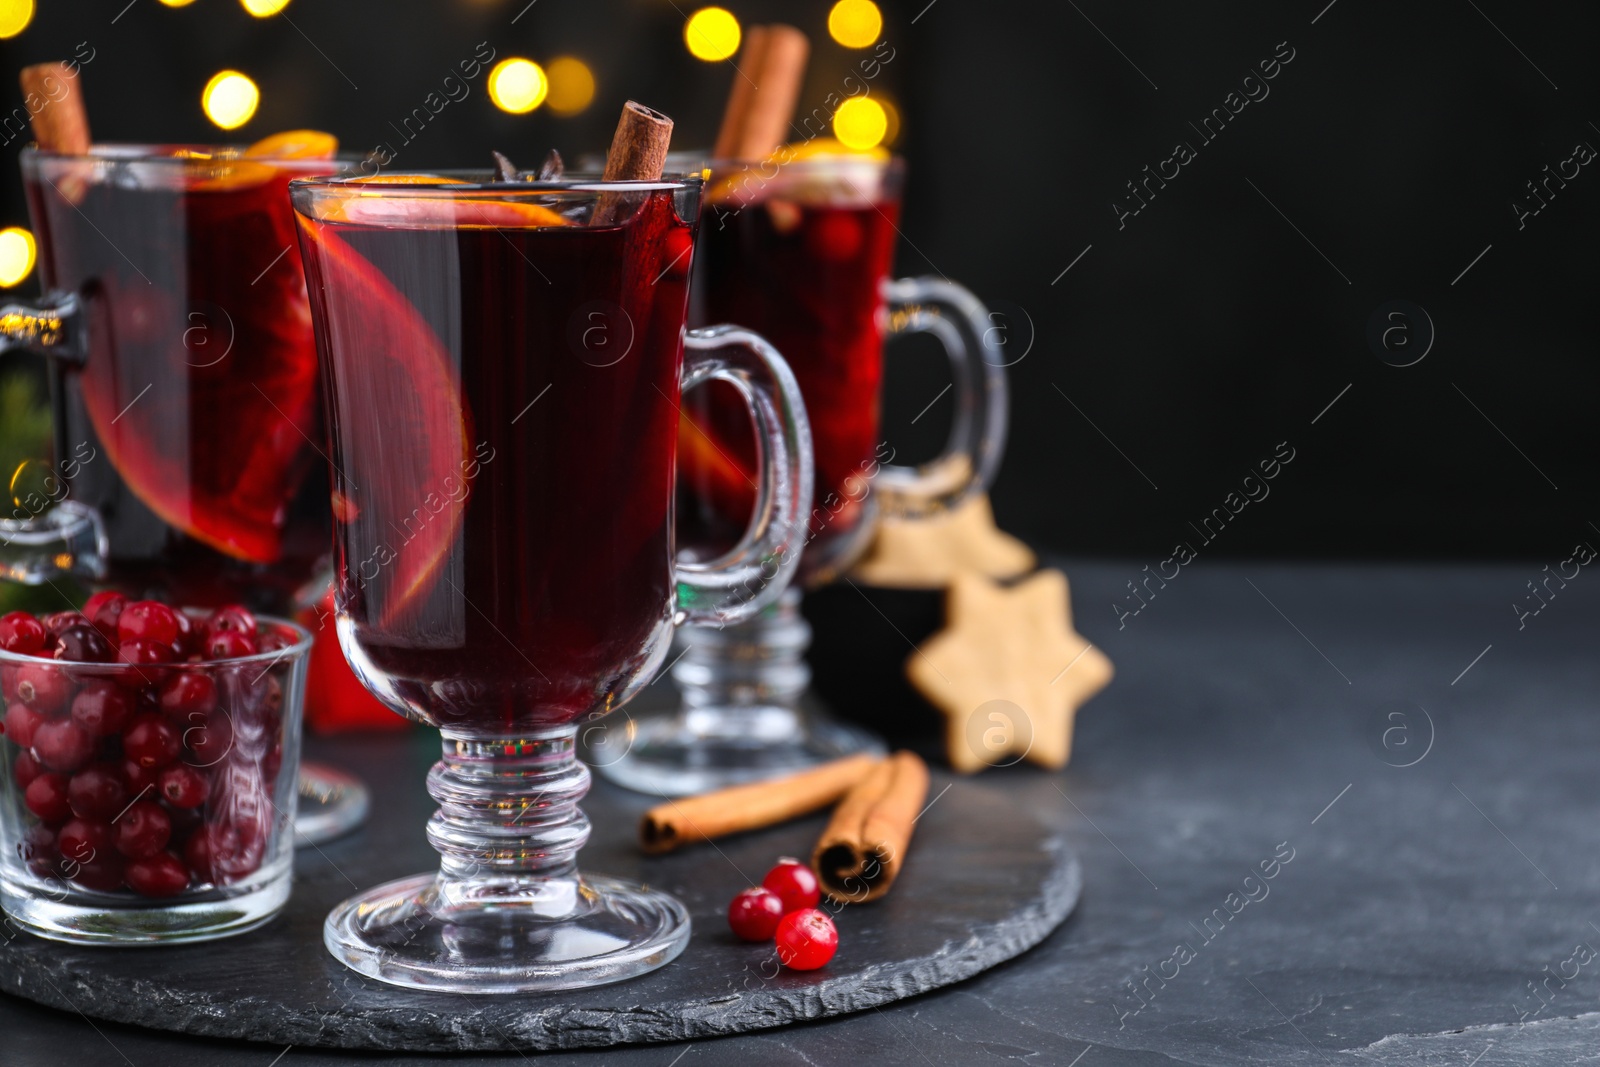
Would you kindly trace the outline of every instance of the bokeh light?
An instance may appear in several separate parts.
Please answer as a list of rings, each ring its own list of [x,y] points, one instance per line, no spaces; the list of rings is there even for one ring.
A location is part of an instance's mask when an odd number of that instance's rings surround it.
[[[34,266],[36,255],[36,243],[30,231],[19,227],[9,227],[0,231],[0,287],[12,287],[27,278]]]
[[[869,97],[855,97],[844,102],[834,115],[833,126],[835,137],[847,147],[859,151],[865,151],[875,147],[883,141],[888,129],[887,115],[883,107],[875,100]]]
[[[213,76],[204,88],[202,95],[202,106],[208,118],[221,129],[230,130],[243,125],[253,117],[259,103],[260,95],[257,86],[248,76],[236,71],[224,70]]]
[[[724,8],[708,7],[696,11],[687,21],[684,32],[684,38],[689,51],[697,58],[710,62],[726,60],[737,52],[741,41],[741,30],[737,18]]]
[[[828,18],[828,28],[830,35],[837,43],[850,48],[864,48],[873,44],[878,38],[882,30],[883,20],[879,9],[873,0],[838,0],[831,9]]]
[[[35,9],[34,0],[0,0],[0,38],[10,38],[22,32],[32,20]]]
[[[549,87],[547,101],[553,112],[568,115],[581,112],[592,102],[596,88],[594,76],[587,65],[575,57],[563,56],[554,59],[550,62],[547,73]]]
[[[493,103],[502,110],[514,114],[523,114],[537,107],[545,100],[549,86],[545,71],[537,64],[524,58],[514,57],[503,60],[492,69],[488,81],[488,92]]]
[[[287,6],[290,0],[241,0],[241,4],[248,13],[258,18],[265,18],[277,14]]]
[[[163,5],[176,8],[187,6],[195,1],[193,0],[159,0]]]
[[[880,96],[876,99],[885,112],[886,128],[883,140],[884,145],[893,145],[897,141],[901,126],[901,118],[897,107],[888,99]]]

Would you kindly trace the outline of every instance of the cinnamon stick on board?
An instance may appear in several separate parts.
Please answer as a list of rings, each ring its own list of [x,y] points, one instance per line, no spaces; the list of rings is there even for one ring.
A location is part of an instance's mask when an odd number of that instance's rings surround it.
[[[881,762],[868,755],[855,755],[824,764],[791,776],[738,786],[659,805],[646,813],[640,823],[640,843],[645,853],[662,854],[689,843],[776,824],[811,812],[832,804],[860,783]]]
[[[64,62],[52,62],[29,66],[20,71],[19,80],[25,100],[36,97],[44,103],[37,108],[28,102],[31,126],[36,141],[41,149],[51,152],[70,155],[82,155],[88,152],[91,144],[88,122],[76,71]]]
[[[863,903],[883,897],[899,874],[912,834],[914,822],[921,812],[928,791],[929,775],[925,763],[912,752],[900,751],[880,763],[847,794],[836,809],[813,854],[812,865],[828,898],[843,903]]]
[[[664,114],[629,99],[624,105],[607,158],[602,179],[607,182],[632,180],[655,181],[662,176],[674,122]],[[641,201],[639,194],[603,193],[596,206],[591,224],[601,226],[616,225],[631,215]]]

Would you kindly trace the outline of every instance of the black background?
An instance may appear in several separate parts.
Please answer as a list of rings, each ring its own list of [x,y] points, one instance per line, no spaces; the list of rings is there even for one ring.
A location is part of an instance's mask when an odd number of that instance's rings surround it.
[[[1001,524],[1050,551],[1131,555],[1155,565],[1182,539],[1204,554],[1559,560],[1597,531],[1592,468],[1595,312],[1591,242],[1600,178],[1589,165],[1520,230],[1511,203],[1582,141],[1598,147],[1593,9],[1573,4],[1308,2],[1205,5],[919,0],[883,4],[891,61],[873,85],[905,118],[897,143],[911,167],[897,271],[957,278],[1001,311],[1012,360],[1013,434],[994,496]],[[620,102],[632,96],[673,114],[683,148],[711,141],[734,69],[691,59],[681,43],[687,3],[642,0],[294,0],[283,17],[254,20],[232,0],[169,9],[152,0],[43,0],[32,27],[0,48],[7,86],[24,63],[69,56],[81,40],[96,52],[83,77],[97,140],[222,140],[198,108],[204,82],[224,66],[247,71],[263,88],[261,110],[233,139],[246,141],[298,125],[331,129],[352,150],[387,142],[400,148],[397,167],[480,166],[493,146],[530,165],[552,144],[572,156],[604,148]],[[505,115],[490,106],[481,78],[406,146],[392,128],[485,40],[499,57],[579,55],[597,72],[598,96],[581,116]],[[910,423],[946,381],[928,353],[909,343],[892,355],[887,437],[910,451],[929,447],[948,394],[914,426]],[[743,23],[786,20],[809,32],[816,48],[801,110],[820,106],[864,55],[827,40],[827,0],[784,4],[729,2]],[[1401,368],[1380,361],[1365,337],[1370,316],[1393,299],[1425,308],[1438,336],[1422,362]],[[1208,545],[1192,529],[1286,440],[1296,459]],[[1191,130],[1262,61],[1290,48],[1295,56],[1209,145]],[[1184,140],[1199,156],[1121,227],[1112,204]],[[14,159],[4,160],[0,224],[26,224]]]

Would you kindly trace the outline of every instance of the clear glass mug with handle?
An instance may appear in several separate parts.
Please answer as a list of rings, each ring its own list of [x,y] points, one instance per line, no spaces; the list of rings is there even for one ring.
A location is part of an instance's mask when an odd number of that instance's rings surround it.
[[[680,707],[635,713],[632,742],[625,754],[595,759],[602,775],[649,794],[686,795],[787,773],[854,752],[882,752],[882,741],[866,730],[822,713],[807,691],[811,673],[803,658],[812,632],[798,610],[802,589],[833,581],[863,553],[883,513],[919,519],[945,514],[991,482],[1003,452],[1007,411],[1005,378],[988,311],[971,292],[943,278],[890,279],[905,165],[886,153],[789,158],[787,148],[765,162],[712,162],[696,249],[692,321],[739,321],[759,331],[783,352],[799,380],[812,423],[817,483],[795,586],[758,618],[738,626],[684,628],[672,674],[683,697]],[[713,385],[686,396],[679,445],[683,458],[678,497],[679,545],[699,558],[715,558],[743,530],[755,505],[748,473],[756,455],[747,421],[726,390]],[[879,433],[885,339],[915,333],[931,334],[950,357],[954,411],[946,447],[938,457],[915,468],[893,464],[894,452]]]
[[[419,176],[389,185],[307,180],[292,185],[325,379],[335,486],[336,603],[340,640],[361,681],[395,712],[440,728],[444,750],[427,783],[440,807],[428,826],[440,870],[369,889],[334,908],[324,930],[332,954],[361,973],[399,985],[464,993],[583,987],[644,973],[674,958],[688,940],[689,916],[674,898],[631,882],[579,873],[575,857],[590,828],[578,806],[591,777],[574,752],[580,726],[623,705],[661,669],[678,623],[732,624],[762,610],[793,577],[812,485],[809,430],[797,383],[776,350],[750,331],[725,326],[685,333],[689,261],[701,182],[485,181],[469,175]],[[728,554],[708,564],[675,559],[672,515],[680,393],[712,379],[738,394],[761,439],[754,522]]]
[[[289,179],[347,168],[352,161],[251,155],[238,145],[96,144],[83,156],[27,148],[20,154],[23,184],[39,246],[40,301],[0,307],[0,352],[21,348],[45,355],[51,388],[54,458],[29,458],[13,476],[12,508],[0,519],[0,577],[40,586],[68,575],[96,585],[189,608],[242,603],[258,612],[291,615],[327,577],[328,481],[317,443],[323,434],[310,315],[287,191]],[[366,787],[334,767],[303,765],[298,840],[324,840],[359,825],[367,810]]]

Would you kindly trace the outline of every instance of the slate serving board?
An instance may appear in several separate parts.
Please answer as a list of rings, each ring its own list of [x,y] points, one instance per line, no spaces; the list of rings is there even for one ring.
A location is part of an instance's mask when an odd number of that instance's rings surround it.
[[[433,866],[422,828],[431,803],[420,788],[429,746],[406,745],[400,753],[412,786],[378,788],[369,825],[347,839],[298,851],[295,893],[284,915],[254,933],[209,944],[145,949],[81,948],[18,934],[0,944],[0,989],[48,1005],[102,1019],[191,1034],[354,1049],[428,1051],[543,1050],[710,1037],[858,1011],[956,982],[1028,950],[1071,914],[1082,886],[1078,861],[1062,840],[1009,798],[1001,778],[964,780],[937,774],[900,882],[885,899],[840,914],[841,950],[827,968],[807,974],[781,971],[770,947],[734,940],[724,918],[727,901],[783,854],[807,855],[825,821],[819,816],[655,859],[639,855],[630,836],[649,799],[597,782],[585,805],[596,831],[581,857],[586,870],[639,879],[679,895],[694,919],[693,941],[677,960],[648,976],[587,990],[516,996],[473,997],[401,990],[358,976],[333,960],[322,946],[322,920],[329,908],[357,888]]]

